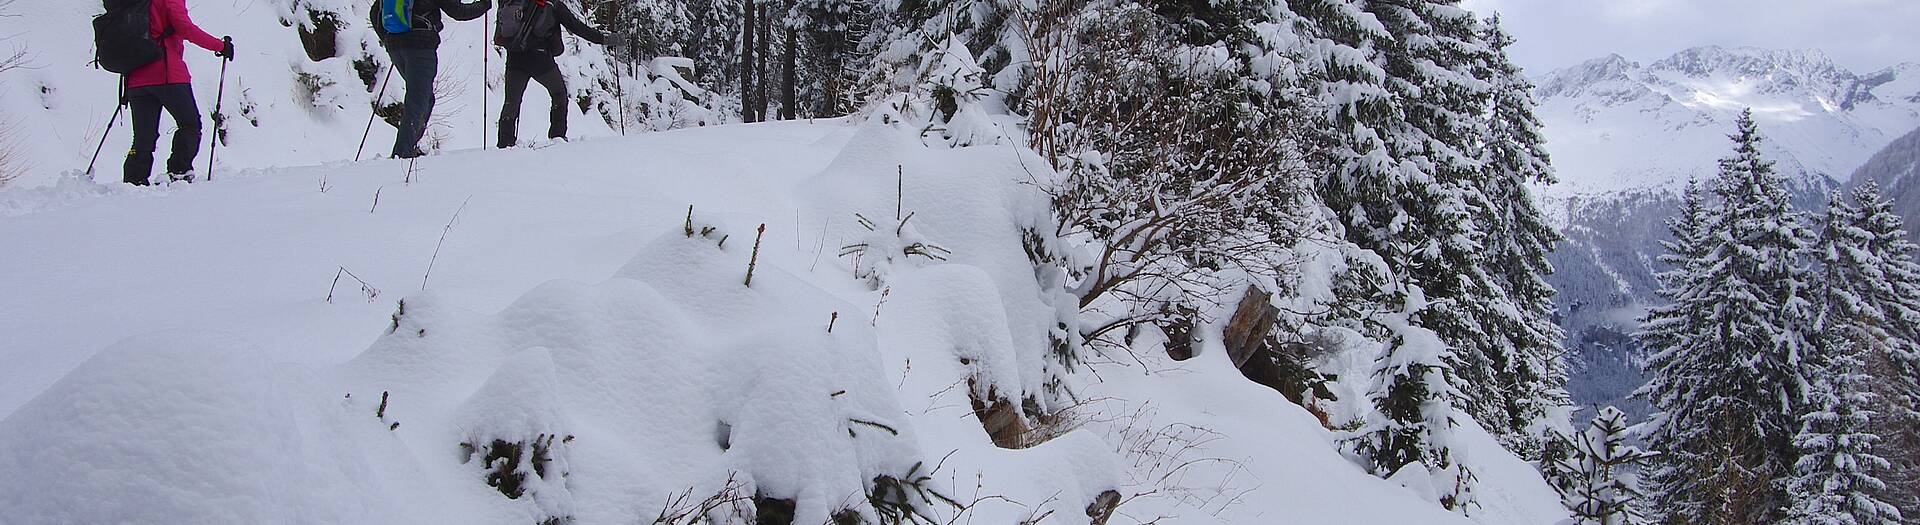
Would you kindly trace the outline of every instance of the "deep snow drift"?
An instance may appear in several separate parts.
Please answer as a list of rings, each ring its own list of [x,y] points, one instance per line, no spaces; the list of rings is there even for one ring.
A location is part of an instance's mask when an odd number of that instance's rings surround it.
[[[422,159],[411,185],[397,160],[249,171],[209,183],[144,190],[67,179],[47,188],[0,192],[0,243],[27,255],[0,259],[0,413],[0,512],[7,523],[532,523],[555,517],[586,523],[645,523],[714,494],[793,500],[797,523],[819,523],[846,508],[871,513],[865,494],[887,480],[941,521],[1087,523],[1086,508],[1105,490],[1123,494],[1120,523],[1467,523],[1407,489],[1367,474],[1345,457],[1314,415],[1240,376],[1215,342],[1183,363],[1158,355],[1090,364],[1067,376],[1080,403],[1044,442],[1025,449],[996,448],[970,404],[988,390],[1016,400],[1040,388],[1050,307],[1021,245],[1020,228],[1045,219],[1046,201],[1026,181],[1037,159],[1010,146],[928,147],[912,131],[856,120],[718,127],[508,151],[455,153]],[[1562,517],[1556,499],[1529,467],[1465,420],[1457,446],[1480,478],[1473,521],[1507,524],[1551,523]],[[913,211],[913,234],[952,251],[948,260],[896,260],[879,291],[869,287],[839,248],[868,236],[854,216],[885,217]],[[923,489],[954,499],[966,510],[920,495]]]

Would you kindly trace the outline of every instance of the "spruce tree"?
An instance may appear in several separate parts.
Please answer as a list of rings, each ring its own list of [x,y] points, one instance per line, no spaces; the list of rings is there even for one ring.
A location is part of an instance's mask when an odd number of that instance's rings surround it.
[[[1628,443],[1629,436],[1625,413],[1611,406],[1600,409],[1587,428],[1572,439],[1572,453],[1558,470],[1571,473],[1565,487],[1560,487],[1563,502],[1574,518],[1569,525],[1641,525],[1649,522],[1639,509],[1643,493],[1639,486],[1638,471],[1643,463],[1655,456]]]
[[[1320,186],[1323,200],[1340,218],[1351,240],[1366,249],[1384,246],[1385,227],[1409,215],[1398,200],[1386,196],[1406,194],[1406,188],[1398,182],[1395,162],[1386,146],[1383,132],[1403,117],[1399,102],[1386,88],[1387,74],[1378,64],[1378,43],[1393,39],[1374,18],[1361,11],[1354,0],[1288,0],[1289,7],[1296,15],[1294,31],[1308,42],[1305,69],[1313,76],[1311,96],[1326,101],[1324,135],[1317,137],[1324,162],[1333,169]]]
[[[1550,184],[1555,181],[1531,93],[1533,88],[1521,69],[1510,61],[1505,50],[1515,42],[1501,27],[1497,14],[1483,24],[1481,39],[1486,43],[1485,75],[1492,84],[1492,105],[1488,117],[1482,188],[1488,200],[1476,218],[1487,235],[1485,259],[1510,308],[1493,308],[1494,345],[1512,350],[1513,360],[1496,374],[1507,399],[1506,421],[1484,421],[1504,437],[1511,449],[1527,451],[1540,449],[1539,438],[1531,435],[1547,418],[1558,417],[1568,400],[1565,388],[1567,375],[1561,349],[1564,334],[1553,318],[1554,290],[1545,278],[1553,269],[1546,256],[1562,238],[1541,213],[1528,189],[1529,184]]]
[[[1895,378],[1905,389],[1906,402],[1920,401],[1920,384],[1915,384],[1914,370],[1920,369],[1920,263],[1915,257],[1920,248],[1908,240],[1903,218],[1893,210],[1893,203],[1882,196],[1876,183],[1867,183],[1854,190],[1843,222],[1858,238],[1859,248],[1845,253],[1858,276],[1848,278],[1858,283],[1858,299],[1873,316],[1871,321],[1885,331],[1887,353],[1908,372],[1904,378]]]
[[[1375,407],[1362,430],[1356,448],[1369,459],[1372,473],[1387,478],[1405,475],[1403,469],[1416,467],[1430,476],[1441,505],[1452,510],[1463,510],[1474,504],[1472,472],[1451,449],[1450,436],[1455,425],[1453,402],[1461,395],[1453,386],[1451,370],[1442,358],[1447,345],[1435,333],[1419,326],[1428,303],[1417,287],[1405,295],[1400,312],[1379,319],[1390,335],[1385,350],[1375,364],[1372,397]]]
[[[1895,504],[1904,516],[1920,516],[1920,413],[1915,413],[1920,401],[1920,346],[1915,331],[1920,329],[1920,263],[1914,262],[1915,247],[1907,238],[1902,218],[1892,210],[1892,203],[1882,197],[1876,184],[1868,183],[1852,191],[1850,203],[1837,199],[1830,207],[1828,225],[1819,253],[1827,269],[1827,283],[1843,301],[1835,309],[1876,340],[1858,355],[1868,379],[1866,388],[1873,396],[1875,417],[1869,422],[1870,431],[1882,440],[1876,451],[1892,465],[1881,472],[1887,489],[1876,491],[1881,500]]]
[[[1854,355],[1863,344],[1871,340],[1871,335],[1855,330],[1840,328],[1824,334],[1830,346],[1810,388],[1807,402],[1812,409],[1801,417],[1802,427],[1794,442],[1800,454],[1795,474],[1787,484],[1794,500],[1788,522],[1798,525],[1874,525],[1897,522],[1900,515],[1896,507],[1876,497],[1887,487],[1877,476],[1891,467],[1889,462],[1873,453],[1874,446],[1881,440],[1870,429],[1872,394],[1864,390],[1868,377],[1857,371],[1862,365]]]
[[[1527,136],[1531,111],[1525,98],[1510,96],[1496,105],[1494,83],[1502,74],[1485,65],[1501,56],[1471,13],[1446,0],[1371,2],[1364,7],[1395,37],[1381,44],[1380,64],[1390,80],[1385,84],[1404,108],[1403,119],[1386,127],[1384,133],[1403,191],[1368,196],[1399,201],[1407,215],[1389,222],[1378,243],[1356,242],[1386,255],[1399,274],[1428,293],[1436,302],[1424,325],[1440,334],[1451,349],[1444,355],[1459,379],[1462,406],[1511,448],[1535,449],[1531,432],[1560,399],[1553,362],[1559,332],[1547,319],[1551,291],[1536,280],[1546,267],[1544,256],[1552,235],[1524,195],[1525,180],[1541,176],[1540,167],[1523,158],[1539,154],[1538,136]],[[1515,301],[1502,277],[1513,277],[1524,302]],[[1517,79],[1508,78],[1508,88],[1518,90]],[[1524,150],[1487,151],[1496,146]],[[1495,196],[1509,199],[1495,204]]]
[[[1303,68],[1311,77],[1307,83],[1310,95],[1326,102],[1324,133],[1315,137],[1322,162],[1332,168],[1319,185],[1321,199],[1338,216],[1347,241],[1387,258],[1386,279],[1403,302],[1376,333],[1388,342],[1376,365],[1370,395],[1377,407],[1354,446],[1376,475],[1390,478],[1415,462],[1434,474],[1433,485],[1458,493],[1443,495],[1443,503],[1453,509],[1470,503],[1471,477],[1447,447],[1453,409],[1463,396],[1455,387],[1450,346],[1426,327],[1449,305],[1432,303],[1408,275],[1414,256],[1430,244],[1412,230],[1425,225],[1414,216],[1466,208],[1445,204],[1456,193],[1441,187],[1416,161],[1400,159],[1410,144],[1403,135],[1412,134],[1402,96],[1392,89],[1386,49],[1397,37],[1359,2],[1351,0],[1289,0],[1293,32],[1306,40]]]
[[[1805,255],[1811,239],[1789,199],[1784,180],[1760,154],[1760,136],[1749,111],[1737,118],[1734,153],[1720,162],[1720,172],[1712,187],[1715,201],[1709,204],[1695,191],[1673,228],[1676,239],[1668,248],[1676,269],[1663,273],[1661,295],[1673,304],[1653,309],[1643,320],[1642,343],[1652,351],[1645,366],[1653,378],[1636,393],[1660,411],[1651,422],[1650,442],[1664,457],[1654,474],[1656,507],[1666,512],[1667,523],[1746,523],[1779,521],[1788,502],[1782,481],[1792,472],[1797,454],[1794,444],[1806,381],[1801,374],[1802,358],[1813,354],[1814,303]]]
[[[859,55],[859,42],[865,35],[866,28],[874,22],[872,3],[862,0],[798,0],[793,3],[785,21],[788,31],[799,31],[804,58],[800,59],[807,89],[801,95],[810,115],[839,116],[852,110],[848,94],[853,68],[865,59]]]
[[[1899,511],[1878,497],[1888,488],[1879,477],[1893,466],[1874,452],[1882,439],[1875,432],[1875,399],[1860,356],[1870,352],[1904,345],[1894,333],[1902,330],[1890,324],[1884,305],[1874,297],[1890,297],[1889,262],[1871,247],[1876,240],[1871,223],[1873,196],[1865,206],[1855,206],[1836,192],[1831,195],[1814,252],[1820,263],[1822,289],[1812,368],[1816,371],[1808,389],[1807,410],[1801,417],[1802,428],[1794,441],[1800,455],[1788,487],[1794,502],[1789,522],[1810,525],[1849,525],[1897,522]],[[1866,187],[1868,194],[1877,193],[1876,188]]]
[[[1539,458],[1535,463],[1544,481],[1558,494],[1564,499],[1566,495],[1573,492],[1580,482],[1580,475],[1576,468],[1578,464],[1573,436],[1558,430],[1549,430],[1543,438],[1542,449],[1537,453]]]

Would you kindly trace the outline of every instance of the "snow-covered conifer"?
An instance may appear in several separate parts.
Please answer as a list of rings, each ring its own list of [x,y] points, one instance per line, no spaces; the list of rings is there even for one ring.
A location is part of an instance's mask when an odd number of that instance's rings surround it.
[[[1863,373],[1868,375],[1863,387],[1873,398],[1873,416],[1866,427],[1879,438],[1876,454],[1892,464],[1878,473],[1887,487],[1869,492],[1900,507],[1903,514],[1920,516],[1920,450],[1920,404],[1920,345],[1915,344],[1920,318],[1920,264],[1913,261],[1914,245],[1907,239],[1903,221],[1881,195],[1878,186],[1870,182],[1853,190],[1849,199],[1833,195],[1817,253],[1823,265],[1823,280],[1827,286],[1827,330],[1851,330],[1868,341],[1857,355]]]
[[[1453,451],[1454,403],[1462,394],[1453,386],[1451,369],[1442,357],[1447,345],[1433,331],[1420,327],[1421,315],[1429,303],[1416,287],[1404,297],[1400,312],[1378,319],[1390,333],[1385,350],[1375,364],[1372,394],[1376,410],[1370,415],[1356,443],[1359,451],[1367,457],[1374,474],[1395,480],[1416,472],[1427,472],[1432,478],[1419,480],[1423,486],[1430,483],[1440,504],[1448,509],[1463,510],[1474,504],[1472,472]]]
[[[1827,347],[1808,392],[1809,411],[1801,416],[1802,428],[1793,441],[1799,453],[1794,472],[1787,483],[1793,504],[1788,522],[1798,525],[1866,525],[1898,522],[1899,510],[1875,496],[1887,487],[1877,474],[1891,468],[1890,463],[1872,452],[1880,439],[1872,433],[1870,423],[1874,415],[1871,406],[1873,395],[1865,390],[1868,377],[1858,371],[1862,363],[1855,357],[1863,345],[1870,344],[1872,336],[1864,331],[1848,328],[1844,322],[1822,334]]]
[[[1677,241],[1668,246],[1675,270],[1663,274],[1662,296],[1674,304],[1654,309],[1645,317],[1640,339],[1652,352],[1645,366],[1653,378],[1635,394],[1650,401],[1660,413],[1651,420],[1650,442],[1664,457],[1653,474],[1655,506],[1673,523],[1737,523],[1778,521],[1788,502],[1781,479],[1790,473],[1797,455],[1793,446],[1804,392],[1803,360],[1813,354],[1814,299],[1805,255],[1811,240],[1800,213],[1793,208],[1783,180],[1759,151],[1760,136],[1749,112],[1738,118],[1734,152],[1721,161],[1719,177],[1712,183],[1714,201],[1706,204],[1696,190],[1673,228]]]
[[[807,89],[801,96],[810,99],[811,114],[838,116],[852,109],[848,94],[852,68],[863,61],[858,44],[873,21],[874,11],[872,3],[864,0],[796,0],[785,18],[786,29],[800,33],[804,59],[800,59]]]
[[[1486,75],[1493,88],[1487,130],[1482,188],[1488,200],[1476,218],[1487,235],[1485,257],[1493,277],[1503,289],[1510,308],[1493,308],[1494,344],[1511,349],[1512,360],[1496,374],[1507,397],[1506,421],[1483,422],[1497,427],[1517,450],[1538,450],[1543,419],[1559,417],[1567,401],[1565,364],[1560,356],[1563,333],[1552,317],[1554,290],[1545,277],[1553,270],[1546,257],[1561,236],[1547,221],[1527,189],[1529,183],[1553,183],[1554,176],[1536,115],[1532,85],[1505,52],[1515,41],[1501,27],[1497,14],[1483,23],[1481,38],[1486,44]]]
[[[1560,470],[1572,473],[1566,487],[1555,487],[1562,490],[1563,502],[1574,517],[1567,525],[1641,525],[1649,522],[1638,508],[1643,494],[1638,482],[1640,466],[1654,455],[1630,444],[1626,413],[1608,405],[1600,410],[1586,428],[1571,439],[1572,451]]]

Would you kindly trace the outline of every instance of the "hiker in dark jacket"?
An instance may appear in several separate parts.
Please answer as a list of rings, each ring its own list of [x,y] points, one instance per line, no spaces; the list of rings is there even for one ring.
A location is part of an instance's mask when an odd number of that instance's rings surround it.
[[[523,97],[530,79],[536,81],[546,89],[551,99],[549,138],[563,139],[567,136],[568,106],[568,87],[554,59],[565,51],[561,28],[597,45],[605,45],[606,35],[580,20],[563,0],[503,0],[500,16],[502,32],[516,31],[512,34],[498,34],[495,42],[507,50],[505,72],[506,94],[499,124],[498,148],[509,148],[516,145],[518,121]]]
[[[200,147],[202,120],[192,89],[190,73],[184,60],[185,42],[189,42],[231,60],[233,55],[231,39],[218,39],[201,29],[190,19],[184,0],[153,0],[149,8],[149,35],[160,44],[163,54],[161,59],[134,70],[125,77],[125,103],[132,109],[133,143],[123,166],[123,182],[136,185],[149,185],[159,133],[160,114],[163,109],[171,115],[177,127],[166,168],[171,180],[191,182],[193,175],[193,162]],[[107,7],[112,8],[121,2],[107,2]]]
[[[434,83],[438,68],[437,51],[441,41],[439,32],[445,25],[442,14],[458,21],[465,21],[481,18],[491,7],[490,0],[465,3],[458,0],[412,0],[412,30],[402,33],[389,33],[383,23],[380,8],[392,0],[373,2],[370,20],[401,78],[405,89],[402,115],[392,153],[393,158],[412,158],[424,155],[418,147],[435,104]]]

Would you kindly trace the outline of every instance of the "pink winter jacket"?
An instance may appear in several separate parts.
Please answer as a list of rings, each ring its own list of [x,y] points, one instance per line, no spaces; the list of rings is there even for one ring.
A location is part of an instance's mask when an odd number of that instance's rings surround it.
[[[164,59],[135,70],[127,78],[127,87],[132,88],[161,85],[190,83],[191,77],[183,57],[184,41],[191,40],[195,45],[217,53],[224,48],[223,41],[211,35],[194,24],[190,18],[184,0],[152,0],[150,15],[150,34],[160,42],[164,52]],[[172,32],[163,36],[170,27]]]

